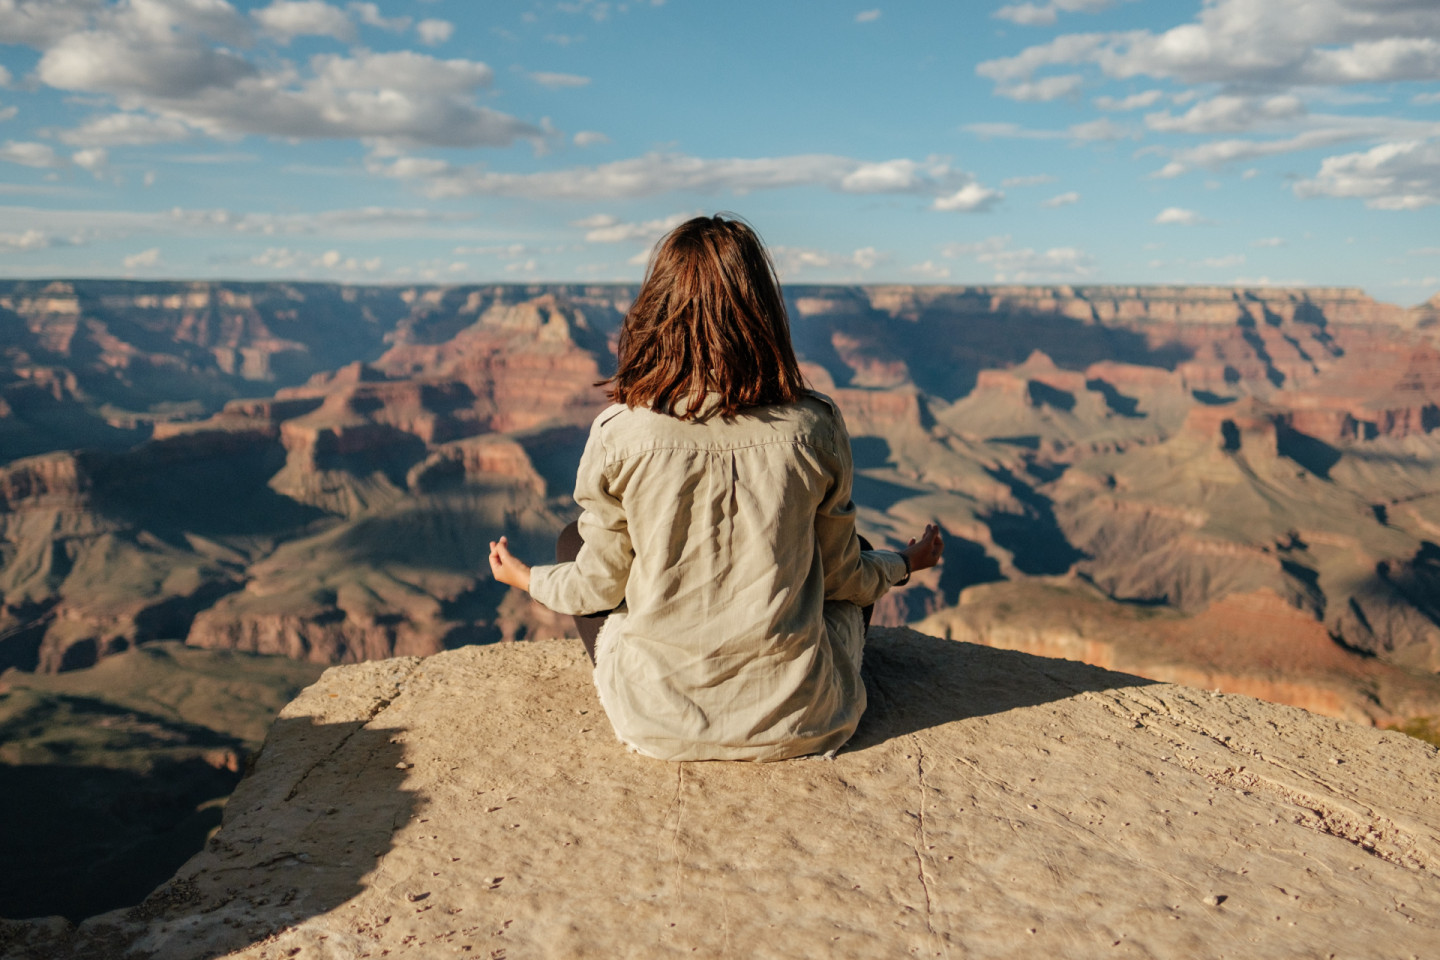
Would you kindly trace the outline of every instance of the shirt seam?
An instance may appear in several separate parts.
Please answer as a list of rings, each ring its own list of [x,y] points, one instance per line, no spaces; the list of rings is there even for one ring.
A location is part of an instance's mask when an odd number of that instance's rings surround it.
[[[723,453],[774,445],[789,445],[808,448],[820,453],[829,453],[816,441],[790,438],[787,439],[759,440],[720,446],[704,446],[682,443],[658,443],[633,452],[610,454],[607,450],[605,462],[607,466],[652,453],[677,450],[708,453]]]

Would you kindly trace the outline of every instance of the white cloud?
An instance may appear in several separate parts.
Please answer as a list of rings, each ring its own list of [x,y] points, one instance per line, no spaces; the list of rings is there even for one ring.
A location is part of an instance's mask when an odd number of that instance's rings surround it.
[[[1172,116],[1168,110],[1145,115],[1145,123],[1150,129],[1161,132],[1200,134],[1243,131],[1264,123],[1297,119],[1306,115],[1306,108],[1298,97],[1286,94],[1266,98],[1231,95],[1220,95],[1198,103],[1181,116]]]
[[[864,23],[873,22],[879,19],[883,13],[878,9],[871,9],[856,13],[854,20],[857,23]]]
[[[1162,90],[1153,89],[1117,99],[1111,96],[1099,96],[1092,101],[1099,109],[1111,111],[1128,111],[1151,106],[1164,97]]]
[[[12,105],[12,106],[0,108],[0,121],[6,121],[15,117],[18,112],[18,108]]]
[[[1115,140],[1138,137],[1135,132],[1114,123],[1108,118],[1103,117],[1096,120],[1073,124],[1064,130],[1026,128],[1012,122],[988,122],[965,124],[962,129],[984,139],[999,139],[1070,140],[1077,142]]]
[[[1112,141],[1124,139],[1138,139],[1140,134],[1130,129],[1116,124],[1106,116],[1092,121],[1073,124],[1068,129],[1068,133],[1071,138],[1078,141]]]
[[[982,187],[979,183],[970,183],[951,194],[936,197],[932,203],[932,208],[940,211],[981,212],[990,209],[1004,197],[1003,191]]]
[[[2,65],[0,65],[0,87],[8,87],[12,81],[12,75],[8,69]]]
[[[1002,283],[1023,283],[1084,280],[1094,274],[1094,260],[1088,253],[1076,247],[1057,247],[1042,251],[1031,248],[1014,248],[1010,246],[1011,236],[991,236],[980,242],[947,245],[941,252],[947,258],[970,258],[992,270],[994,281]]]
[[[250,262],[257,266],[282,270],[291,269],[300,263],[300,256],[288,248],[275,248],[271,247],[252,257]]]
[[[416,182],[431,197],[494,195],[598,200],[645,197],[680,191],[705,193],[738,192],[819,185],[842,193],[868,194],[887,193],[938,197],[963,204],[977,197],[977,192],[994,193],[976,183],[972,176],[938,159],[921,162],[903,159],[871,163],[841,156],[818,154],[775,157],[707,159],[672,153],[653,153],[595,166],[526,173],[496,172],[477,165],[457,166],[438,159],[408,156],[389,159],[372,155],[367,165],[373,173]]]
[[[180,120],[137,113],[116,113],[91,118],[76,128],[60,132],[58,137],[67,144],[99,146],[140,145],[185,140],[193,134],[193,130]]]
[[[251,15],[266,34],[286,44],[297,36],[328,36],[346,42],[352,42],[357,38],[354,25],[344,11],[319,0],[275,0],[267,7],[252,11]]]
[[[1174,224],[1188,226],[1205,222],[1203,218],[1195,211],[1178,207],[1167,207],[1157,214],[1153,221],[1156,224]]]
[[[33,228],[20,233],[8,233],[0,232],[0,248],[22,251],[28,251],[47,248],[52,245],[52,239],[42,231]]]
[[[50,36],[34,72],[39,81],[60,90],[114,96],[130,117],[146,116],[170,128],[169,140],[177,137],[179,124],[220,138],[254,134],[303,140],[363,138],[397,147],[422,145],[455,147],[504,146],[523,139],[542,142],[546,130],[477,103],[475,93],[490,84],[494,74],[486,64],[464,59],[441,60],[412,51],[376,52],[359,49],[346,56],[330,54],[311,57],[302,68],[284,60],[246,58],[241,52],[252,40],[247,24],[222,0],[132,0],[119,6],[98,8],[88,27]],[[316,0],[281,0],[256,12],[257,21],[284,37],[312,31],[340,33],[344,11]],[[347,10],[366,24],[394,31],[410,23],[408,18],[385,19],[374,4],[351,3]],[[222,37],[229,46],[216,46],[206,37]]]
[[[122,263],[127,270],[138,268],[153,268],[160,264],[160,252],[158,248],[152,248],[124,257]]]
[[[1278,248],[1286,245],[1285,239],[1281,237],[1275,236],[1273,237],[1258,238],[1251,243],[1252,247],[1263,248]]]
[[[108,163],[108,154],[104,148],[90,147],[73,152],[71,156],[71,162],[83,169],[90,171],[97,179],[103,176]]]
[[[84,209],[56,209],[12,206],[0,208],[0,223],[7,232],[37,231],[47,238],[47,246],[72,246],[104,240],[118,240],[139,237],[161,238],[223,236],[279,237],[288,236],[320,237],[330,244],[425,239],[454,242],[483,242],[493,237],[495,229],[484,226],[478,213],[467,211],[371,207],[329,210],[310,213],[236,212],[224,209],[175,208],[163,211]]]
[[[1077,74],[1047,76],[1036,80],[996,86],[995,94],[1019,101],[1050,101],[1075,95],[1084,83],[1084,76]]]
[[[1202,259],[1199,265],[1213,269],[1219,269],[1235,267],[1244,263],[1246,259],[1245,255],[1236,253]]]
[[[49,145],[36,142],[16,141],[7,141],[0,148],[0,160],[36,168],[52,168],[64,166],[66,161],[55,152]]]
[[[936,263],[932,260],[927,260],[906,268],[906,272],[914,274],[924,279],[935,280],[942,280],[948,278],[951,274],[950,268]]]
[[[1163,178],[1176,176],[1196,167],[1215,169],[1226,165],[1275,155],[1325,147],[1366,139],[1411,137],[1426,138],[1440,135],[1440,124],[1381,117],[1324,115],[1310,117],[1311,127],[1286,138],[1263,140],[1234,138],[1207,142],[1194,147],[1178,149],[1151,147],[1146,151],[1167,154],[1173,159],[1152,176]]]
[[[1056,181],[1057,177],[1047,174],[1010,177],[1001,181],[1001,187],[1008,188],[1048,184]]]
[[[434,18],[426,18],[416,24],[415,30],[421,42],[431,46],[436,46],[447,42],[452,36],[454,32],[454,24],[445,20]]]
[[[370,2],[350,2],[347,7],[358,16],[361,22],[367,25],[395,33],[401,33],[410,27],[411,18],[402,16],[394,18],[387,18],[382,15],[377,4]]]
[[[1044,202],[1043,206],[1049,208],[1056,208],[1077,203],[1080,199],[1080,194],[1074,191],[1070,191],[1055,196]]]
[[[1329,157],[1323,160],[1315,178],[1298,181],[1294,186],[1294,193],[1301,198],[1320,196],[1363,198],[1367,207],[1386,210],[1414,210],[1440,203],[1440,142],[1403,141],[1382,144],[1367,151]]]
[[[595,131],[579,131],[572,138],[574,144],[580,147],[586,147],[610,142],[610,138],[601,132]]]
[[[631,241],[641,241],[649,245],[680,224],[698,215],[694,212],[673,214],[667,217],[641,222],[624,222],[611,215],[598,215],[571,222],[571,225],[586,229],[585,241],[589,243],[611,243]]]
[[[1148,30],[1063,35],[1010,56],[980,63],[976,73],[999,82],[1018,82],[1049,66],[1094,64],[1107,76],[1124,79],[1143,75],[1192,83],[1246,84],[1268,88],[1434,79],[1440,75],[1440,5],[1408,0],[1208,0],[1195,20],[1157,34]],[[1022,4],[1033,23],[1041,8]]]
[[[906,158],[874,163],[863,163],[844,175],[840,182],[840,187],[844,192],[861,193],[892,193],[915,192],[926,180],[928,172],[921,164]]]
[[[809,270],[818,270],[852,276],[859,272],[867,271],[890,259],[889,255],[882,253],[873,247],[860,248],[848,254],[843,254],[805,247],[773,246],[770,251],[775,262],[777,271],[783,280]]]
[[[527,75],[534,82],[549,89],[555,89],[574,88],[586,86],[591,82],[591,78],[572,74],[548,72],[533,72]]]
[[[85,27],[91,15],[102,8],[104,0],[4,0],[0,5],[0,35],[9,43],[42,47],[47,46],[60,37]]]
[[[381,270],[384,261],[379,256],[362,260],[355,256],[347,256],[334,248],[318,254],[299,251],[286,247],[269,247],[261,253],[251,256],[248,262],[254,266],[277,271],[305,275],[313,271],[332,275],[365,273],[374,274]]]
[[[1097,12],[1110,6],[1113,0],[1052,0],[1052,2],[1041,5],[1029,2],[1003,6],[992,13],[992,17],[1025,26],[1038,25],[1050,25],[1056,22],[1059,12]]]

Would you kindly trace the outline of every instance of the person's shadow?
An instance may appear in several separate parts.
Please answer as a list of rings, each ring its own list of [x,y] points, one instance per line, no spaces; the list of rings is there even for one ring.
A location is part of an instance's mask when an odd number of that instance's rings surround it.
[[[847,753],[951,722],[1064,699],[1078,693],[1153,684],[1152,680],[1091,666],[1080,662],[1040,656],[925,635],[903,628],[871,627],[861,668],[869,703],[855,734],[844,748]]]

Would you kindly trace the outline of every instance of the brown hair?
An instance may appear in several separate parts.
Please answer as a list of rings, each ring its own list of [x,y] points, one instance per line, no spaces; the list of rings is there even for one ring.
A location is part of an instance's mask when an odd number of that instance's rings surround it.
[[[672,230],[655,247],[640,292],[627,313],[619,335],[617,373],[607,381],[609,398],[629,406],[644,405],[681,419],[694,419],[707,392],[718,393],[719,403],[713,412],[729,417],[746,407],[799,400],[805,390],[791,342],[788,319],[772,261],[754,230],[740,218],[719,215],[691,219]]]

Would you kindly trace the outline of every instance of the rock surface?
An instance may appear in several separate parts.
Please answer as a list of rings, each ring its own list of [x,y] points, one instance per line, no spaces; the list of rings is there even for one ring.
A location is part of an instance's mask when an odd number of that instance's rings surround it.
[[[611,737],[577,643],[557,641],[491,646],[333,668],[282,712],[254,769],[230,801],[221,833],[139,909],[96,917],[72,932],[51,921],[1,928],[12,957],[121,956],[128,949],[163,958],[554,957],[736,956],[1403,957],[1430,955],[1440,937],[1440,761],[1434,748],[1415,740],[1261,701],[1148,681],[1068,662],[877,627],[865,657],[872,704],[854,741],[836,757],[773,764],[663,763],[629,754]]]

